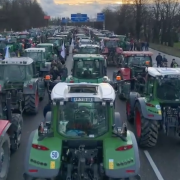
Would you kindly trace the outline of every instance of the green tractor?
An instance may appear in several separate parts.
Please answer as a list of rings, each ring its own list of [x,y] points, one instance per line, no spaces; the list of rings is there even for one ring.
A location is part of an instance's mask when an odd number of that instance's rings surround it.
[[[36,71],[38,72],[40,77],[43,77],[48,74],[51,68],[51,62],[46,62],[46,52],[45,50],[47,49],[43,48],[27,48],[29,49],[25,49],[25,57],[29,57],[33,59],[35,63],[36,67]]]
[[[91,180],[100,180],[105,179],[112,180],[124,178],[128,180],[132,177],[140,178],[138,174],[140,169],[140,162],[138,149],[134,134],[130,131],[128,131],[126,126],[120,118],[120,114],[114,111],[115,97],[114,89],[107,83],[96,84],[84,83],[69,84],[65,83],[57,83],[52,90],[51,95],[51,111],[47,112],[46,116],[44,121],[40,123],[39,127],[31,133],[27,144],[27,148],[25,156],[25,166],[24,180],[45,179],[78,180],[82,179]]]
[[[134,89],[134,81],[137,77],[141,75],[141,76],[144,75],[145,71],[145,67],[150,67],[153,65],[152,58],[153,53],[149,51],[125,51],[121,54],[123,55],[123,59],[121,63],[121,68],[119,68],[119,70],[115,72],[113,72],[113,80],[115,89],[117,92],[118,97],[122,100],[127,100],[129,97],[129,91]]]
[[[137,77],[134,85],[136,91],[130,92],[130,96],[128,102],[127,100],[126,106],[127,118],[129,122],[134,123],[135,127],[135,133],[138,143],[142,147],[152,147],[156,145],[158,137],[158,134],[160,130],[164,132],[167,136],[169,135],[180,136],[180,110],[179,106],[180,102],[180,68],[175,69],[173,68],[162,68],[148,67],[150,68],[145,68],[146,74],[141,76]]]
[[[14,57],[12,58],[8,58],[0,62],[0,88],[1,92],[5,94],[9,92],[11,92],[12,98],[11,97],[12,105],[13,109],[21,112],[21,114],[24,110],[25,112],[31,114],[35,114],[38,112],[39,104],[39,99],[43,99],[45,95],[45,85],[44,79],[40,78],[39,79],[39,74],[36,70],[35,63],[31,58],[26,57],[16,58],[18,57]]]
[[[2,180],[6,180],[9,172],[9,168],[10,164],[11,153],[12,153],[16,152],[19,148],[21,142],[21,138],[23,125],[23,119],[21,114],[16,112],[14,112],[12,111],[11,102],[11,94],[9,91],[6,95],[1,92],[0,93],[0,137],[1,141],[0,146],[0,160],[1,158],[0,165],[0,179]]]
[[[54,44],[50,43],[41,43],[37,45],[37,48],[45,48],[46,56],[46,60],[47,62],[51,62],[53,59],[53,55],[57,53],[54,51]]]
[[[73,60],[72,75],[68,76],[66,81],[70,83],[87,82],[91,83],[95,83],[110,82],[110,79],[107,77],[106,72],[107,74],[106,65],[106,61],[102,55],[96,54],[77,54],[73,56]]]

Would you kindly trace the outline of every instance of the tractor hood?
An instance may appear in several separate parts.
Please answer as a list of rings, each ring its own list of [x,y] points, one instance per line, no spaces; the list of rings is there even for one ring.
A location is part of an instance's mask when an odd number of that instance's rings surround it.
[[[130,79],[130,75],[131,71],[129,68],[122,68],[120,69],[123,80],[127,80]]]
[[[86,82],[89,83],[102,83],[103,82],[103,78],[93,79],[80,79],[72,77],[74,78],[72,79],[68,78],[67,81],[67,82],[74,83]]]

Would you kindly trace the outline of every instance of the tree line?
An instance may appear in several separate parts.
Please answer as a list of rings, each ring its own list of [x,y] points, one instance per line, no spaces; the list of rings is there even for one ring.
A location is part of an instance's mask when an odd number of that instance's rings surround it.
[[[113,31],[118,34],[125,34],[134,38],[149,41],[156,43],[165,44],[169,46],[173,46],[174,42],[178,42],[179,38],[178,35],[180,32],[180,0],[124,0],[125,2],[115,10],[112,10],[108,8],[105,9],[101,12],[105,13],[105,19],[106,29]]]
[[[14,31],[21,31],[27,29],[38,27],[42,27],[47,25],[47,23],[44,19],[44,16],[45,14],[41,7],[37,1],[38,0],[0,0],[0,31],[4,31],[5,28],[8,32],[9,31],[12,29]]]

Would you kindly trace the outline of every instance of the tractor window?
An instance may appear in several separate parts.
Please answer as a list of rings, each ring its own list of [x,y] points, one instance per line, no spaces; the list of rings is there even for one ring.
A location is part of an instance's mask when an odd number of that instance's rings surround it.
[[[32,58],[34,61],[42,61],[42,52],[26,52],[25,56],[28,57]]]
[[[77,52],[80,54],[99,54],[100,52],[99,53],[99,48],[85,47],[80,47],[79,51]]]
[[[105,41],[105,47],[109,47],[107,48],[112,47],[118,47],[118,41],[111,40],[109,41]]]
[[[102,78],[103,76],[103,68],[104,66],[103,61],[95,60],[75,60],[74,63],[73,72],[73,76],[80,79],[95,79]]]
[[[33,69],[32,65],[33,64],[27,66],[27,79],[31,79],[33,76]]]
[[[5,81],[15,81],[17,82],[26,80],[26,65],[4,65],[3,68],[3,76]]]
[[[136,66],[144,66],[149,65],[147,66],[152,66],[152,60],[150,56],[129,56],[125,58],[125,63],[127,63],[129,67]]]
[[[102,103],[96,102],[90,103],[72,102],[68,102],[64,105],[60,107],[59,116],[58,127],[58,132],[64,135],[69,136],[74,136],[72,137],[80,136],[89,137],[91,138],[100,136],[107,132],[108,130],[107,112],[105,107],[101,105],[103,104]]]
[[[178,100],[179,102],[180,96],[180,80],[178,79],[161,79],[163,80],[158,80],[157,85],[156,94],[158,99],[165,100],[173,101]]]

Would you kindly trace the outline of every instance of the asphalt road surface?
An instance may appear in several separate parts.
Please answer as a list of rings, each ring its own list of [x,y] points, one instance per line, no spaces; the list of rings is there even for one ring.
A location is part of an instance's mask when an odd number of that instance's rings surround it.
[[[167,137],[160,133],[157,146],[150,149],[139,149],[140,159],[141,163],[141,167],[140,174],[143,180],[180,180],[180,139],[172,137]],[[12,155],[10,169],[9,173],[8,180],[23,180],[22,175],[24,171],[24,158],[25,154],[26,146],[30,132],[37,128],[41,120],[43,120],[43,109],[47,102],[47,97],[40,103],[39,112],[36,116],[28,116],[24,115],[24,124],[22,138],[21,145],[19,149],[16,153]],[[125,103],[117,99],[116,102],[116,111],[120,112],[122,120],[126,121],[125,107]],[[72,63],[72,55],[70,55],[67,60],[67,66],[70,74]],[[112,79],[112,74],[117,68],[108,68],[108,76]],[[156,60],[155,59],[158,53],[157,51],[152,50],[154,54],[152,59]],[[128,128],[133,131],[133,126],[128,124]],[[168,60],[170,61],[174,58],[171,56],[167,56]],[[177,60],[180,62],[180,59]]]

